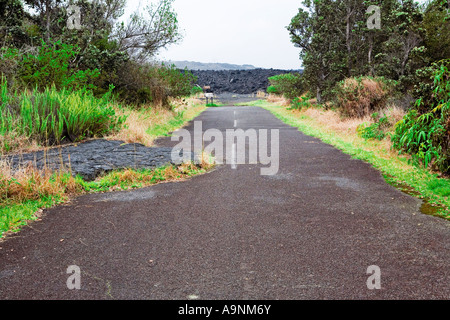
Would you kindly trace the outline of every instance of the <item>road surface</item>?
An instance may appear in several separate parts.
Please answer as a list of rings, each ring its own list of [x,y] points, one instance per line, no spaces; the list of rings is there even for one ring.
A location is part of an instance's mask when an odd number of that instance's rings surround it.
[[[334,148],[285,125],[267,111],[256,107],[209,108],[195,120],[203,122],[203,129],[280,129],[280,167],[277,176],[261,176],[259,165],[220,166],[212,172],[178,183],[166,183],[135,191],[81,196],[67,205],[45,210],[43,218],[0,244],[0,299],[290,299],[450,299],[450,223],[442,219],[420,214],[421,201],[402,193],[386,183],[380,173],[364,162],[356,160]],[[70,265],[80,266],[81,274],[81,290],[69,290],[66,283],[69,276],[66,272]],[[378,266],[381,273],[381,290],[368,290],[368,266]],[[162,146],[174,146],[166,137],[157,143]]]

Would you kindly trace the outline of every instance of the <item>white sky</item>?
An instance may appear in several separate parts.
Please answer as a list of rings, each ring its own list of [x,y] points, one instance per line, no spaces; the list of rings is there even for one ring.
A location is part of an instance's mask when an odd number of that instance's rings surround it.
[[[178,16],[180,29],[183,30],[184,38],[179,44],[172,45],[166,50],[161,50],[159,57],[162,60],[210,62],[216,62],[238,64],[248,64],[264,68],[298,69],[302,66],[299,57],[299,50],[290,41],[289,33],[285,28],[296,14],[300,5],[301,0],[175,0],[174,8]],[[154,0],[127,0],[127,16],[138,8],[140,3],[141,9],[151,2],[158,2]]]
[[[159,60],[210,62],[216,62],[238,64],[249,64],[263,68],[296,69],[302,68],[299,58],[300,49],[296,48],[290,41],[289,34],[285,27],[289,25],[292,18],[296,15],[301,4],[301,0],[175,0],[174,8],[178,16],[180,29],[183,30],[184,38],[179,44],[169,46],[166,50],[161,50]],[[143,8],[149,3],[158,1],[156,0],[127,0],[127,10],[124,17],[128,16],[139,7]],[[416,0],[421,3],[427,0]]]

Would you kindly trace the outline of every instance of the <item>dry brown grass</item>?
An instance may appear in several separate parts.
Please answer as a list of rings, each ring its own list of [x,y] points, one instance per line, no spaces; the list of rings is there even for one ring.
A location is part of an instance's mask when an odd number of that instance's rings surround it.
[[[3,160],[0,164],[0,205],[17,204],[31,200],[38,200],[44,197],[58,196],[62,197],[79,194],[85,192],[83,186],[70,174],[68,170],[54,171],[49,169],[39,170],[34,167],[31,163],[19,169],[12,170],[10,165]],[[201,169],[208,170],[215,166],[214,162],[210,156],[205,154],[198,165],[191,162],[184,163],[177,167],[173,166],[169,166],[161,170],[154,171],[148,174],[144,174],[132,169],[123,170],[112,173],[119,183],[111,188],[119,190],[122,183],[141,183],[145,186],[161,181],[168,182],[187,178],[191,173]],[[96,180],[102,180],[101,176]]]
[[[288,99],[282,96],[271,94],[269,94],[268,98],[267,96],[267,101],[284,107],[287,107],[291,105],[291,101]]]
[[[158,137],[152,136],[147,133],[148,129],[156,126],[165,124],[175,117],[178,112],[184,112],[184,116],[186,119],[190,119],[196,115],[196,114],[204,108],[197,96],[185,99],[171,99],[170,101],[173,111],[163,107],[148,106],[139,110],[129,109],[117,109],[116,112],[121,116],[126,115],[127,119],[123,128],[118,132],[106,137],[106,139],[113,140],[121,140],[127,143],[140,143],[147,146],[152,146],[154,141]]]
[[[0,135],[0,154],[9,153],[22,153],[38,151],[44,148],[38,144],[36,140],[31,140],[26,137],[15,132],[10,132],[4,135]],[[9,146],[10,151],[5,150],[5,146]]]
[[[403,109],[394,105],[390,105],[384,110],[379,113],[382,115],[388,116],[391,126],[395,126],[396,123],[403,119],[407,112]]]
[[[309,117],[316,119],[320,124],[325,126],[333,130],[343,133],[347,133],[356,132],[357,127],[363,123],[372,123],[373,119],[368,116],[360,118],[345,118],[341,117],[339,113],[335,111],[331,110],[323,110],[312,108],[308,108],[301,112]]]
[[[357,135],[357,127],[364,123],[371,124],[375,121],[371,116],[348,118],[343,117],[338,111],[309,108],[300,111],[296,110],[290,111],[297,116],[306,116],[308,120],[304,120],[320,126],[325,131],[330,134],[339,136],[344,140],[359,145],[363,145],[364,139]],[[390,139],[384,139],[380,141],[373,140],[373,142],[365,147],[367,150],[376,152],[381,157],[388,159],[391,157],[398,157],[398,152],[392,148],[392,143]],[[381,111],[380,114],[389,116],[391,127],[387,130],[392,132],[396,123],[402,119],[406,112],[400,108],[393,105]]]
[[[257,90],[256,96],[257,98],[264,99],[268,96],[267,95],[264,91],[259,90],[258,92]]]
[[[78,193],[81,189],[72,176],[66,175],[62,172],[54,172],[48,169],[43,170],[39,170],[33,167],[31,163],[26,166],[14,171],[11,168],[5,161],[0,162],[0,204],[4,205],[6,201],[14,203],[19,203],[28,200],[37,200],[43,197],[70,195],[68,194]]]
[[[367,78],[363,78],[359,80],[354,78],[348,78],[339,86],[339,90],[337,96],[338,102],[338,106],[342,111],[345,116],[352,117],[363,117],[378,111],[383,107],[389,91],[381,80]]]
[[[126,115],[127,119],[123,128],[118,132],[106,137],[109,140],[120,140],[129,143],[140,143],[147,146],[151,146],[155,138],[145,132],[152,126],[168,122],[173,117],[174,113],[166,108],[160,107],[152,107],[148,108],[143,108],[139,110],[128,109],[115,111],[121,116]]]

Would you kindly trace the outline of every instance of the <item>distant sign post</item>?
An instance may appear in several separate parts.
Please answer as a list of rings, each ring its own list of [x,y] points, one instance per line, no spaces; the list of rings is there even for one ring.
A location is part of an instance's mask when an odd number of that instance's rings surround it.
[[[209,99],[211,99],[211,104],[215,103],[214,102],[214,97],[213,93],[205,93],[206,100],[206,104],[207,104],[209,103]]]

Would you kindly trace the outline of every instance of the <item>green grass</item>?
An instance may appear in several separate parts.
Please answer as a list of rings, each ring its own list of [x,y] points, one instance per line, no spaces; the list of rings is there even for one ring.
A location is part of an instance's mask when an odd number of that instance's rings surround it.
[[[55,173],[50,177],[38,182],[31,175],[24,180],[21,180],[24,194],[11,198],[8,191],[8,186],[17,182],[15,178],[11,179],[0,170],[0,190],[7,190],[0,193],[0,239],[8,232],[18,232],[21,226],[26,225],[31,221],[38,219],[39,209],[48,208],[65,202],[69,196],[78,194],[126,190],[143,187],[165,181],[175,181],[206,172],[209,166],[202,165],[198,166],[185,165],[180,167],[181,171],[172,166],[157,168],[158,169],[124,170],[114,171],[92,182],[85,181],[80,177],[72,178],[69,173]],[[204,110],[203,106],[196,105],[186,111],[178,113],[165,124],[151,126],[146,132],[152,136],[168,136],[170,132],[184,126],[186,122],[191,120]],[[71,190],[67,190],[69,185]]]
[[[36,90],[19,93],[15,92],[8,92],[7,83],[3,82],[0,86],[0,120],[1,150],[5,152],[13,151],[16,146],[18,139],[32,140],[45,145],[58,144],[64,140],[76,141],[95,136],[102,136],[119,129],[125,118],[116,116],[111,100],[111,91],[101,98],[94,97],[92,92],[83,90],[71,92],[63,89],[59,91],[54,88],[48,88],[42,92]]]
[[[196,175],[205,173],[211,166],[187,164],[178,168],[174,166],[166,166],[154,169],[145,169],[135,170],[131,169],[114,171],[94,181],[89,182],[85,181],[79,176],[74,178],[74,182],[77,187],[77,192],[73,193],[67,193],[58,186],[55,186],[55,193],[50,195],[40,194],[38,199],[30,200],[26,200],[16,203],[10,199],[3,199],[0,203],[0,239],[8,232],[15,232],[19,231],[21,226],[27,225],[29,221],[34,221],[40,217],[36,214],[40,209],[49,208],[67,201],[68,197],[80,194],[127,190],[145,187],[167,181],[179,181]],[[60,173],[65,181],[73,180],[69,173]]]
[[[19,203],[0,206],[0,240],[6,231],[18,231],[20,227],[28,224],[28,221],[33,221],[38,219],[40,215],[36,214],[41,208],[48,208],[60,203],[64,201],[62,197],[57,196],[53,196],[45,197],[44,196],[38,200],[30,200]]]
[[[395,186],[407,186],[415,191],[410,193],[428,201],[429,203],[441,207],[436,214],[445,218],[450,219],[450,180],[442,178],[426,169],[414,166],[410,162],[407,157],[397,156],[394,157],[390,156],[386,158],[386,154],[383,150],[375,151],[379,146],[378,141],[359,139],[346,140],[344,136],[328,131],[321,125],[308,116],[300,114],[296,114],[283,107],[277,106],[266,101],[261,100],[259,101],[246,104],[247,105],[259,106],[269,111],[281,120],[287,124],[297,128],[307,135],[319,138],[324,142],[332,145],[355,158],[365,161],[373,165],[377,169],[381,171],[387,182]]]
[[[164,136],[170,136],[170,133],[184,125],[186,121],[190,121],[191,119],[186,117],[184,112],[179,112],[171,119],[166,123],[154,126],[149,128],[149,129],[145,132],[151,136],[157,137]],[[191,118],[195,118],[196,115],[195,115]]]
[[[150,127],[145,132],[152,137],[166,137],[171,135],[171,132],[181,128],[186,125],[186,123],[192,120],[197,117],[200,113],[204,111],[204,107],[196,104],[191,109],[176,113],[174,117],[167,122],[162,124],[158,124]]]

